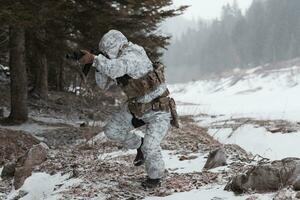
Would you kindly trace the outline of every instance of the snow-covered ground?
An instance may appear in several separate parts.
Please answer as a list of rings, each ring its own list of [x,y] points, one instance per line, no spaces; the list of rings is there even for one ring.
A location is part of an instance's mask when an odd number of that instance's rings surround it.
[[[226,125],[236,125],[236,121],[231,119],[250,118],[257,120],[286,120],[297,125],[296,123],[300,118],[300,104],[298,98],[300,98],[300,67],[293,67],[289,68],[274,70],[264,70],[258,68],[216,80],[205,80],[183,84],[171,85],[170,88],[172,95],[178,103],[178,110],[180,115],[193,115],[197,123],[208,128],[208,133],[222,143],[229,144],[231,143],[240,145],[244,149],[250,152],[273,160],[288,157],[300,157],[300,148],[297,148],[300,140],[300,132],[296,131],[284,134],[280,132],[272,133],[267,130],[266,127],[251,123],[245,123],[240,125],[236,128]],[[40,173],[34,173],[26,180],[24,185],[17,191],[13,191],[9,194],[8,199],[13,199],[21,189],[28,193],[22,200],[41,199],[52,200],[62,198],[60,191],[66,191],[68,187],[80,184],[82,180],[78,179],[69,179],[69,174],[59,174],[52,175],[38,172]],[[219,185],[213,184],[198,189],[187,192],[175,193],[169,196],[163,197],[148,197],[144,200],[200,200],[241,200],[248,199],[269,200],[273,199],[274,194],[260,194],[236,196],[231,192],[224,191],[224,184]],[[186,155],[179,154],[175,151],[171,151],[163,150],[163,156],[167,168],[170,173],[186,173],[201,172],[206,160],[207,155],[199,152]],[[119,157],[136,154],[135,150],[131,151],[117,151],[100,155],[97,159],[107,159],[118,160]],[[63,123],[75,126],[78,126],[78,122],[70,120],[66,122],[59,119],[40,118],[35,120],[56,124]],[[31,131],[44,129],[38,125],[33,126],[28,124],[21,127],[11,127],[9,128]],[[91,141],[89,143],[105,139],[104,134],[102,132]],[[190,156],[194,159],[179,160],[183,156]],[[98,200],[105,199],[105,195],[99,193]],[[225,166],[219,170],[226,170]]]
[[[200,126],[208,127],[211,135],[223,143],[230,143],[239,145],[246,150],[254,154],[258,154],[272,160],[281,159],[287,157],[300,157],[300,151],[297,147],[300,140],[300,131],[296,131],[292,133],[284,134],[280,132],[274,133],[269,132],[266,128],[251,124],[246,123],[241,125],[236,129],[224,126],[233,123],[230,119],[251,118],[255,120],[286,120],[299,126],[296,122],[300,120],[300,67],[294,66],[294,67],[272,70],[264,70],[260,67],[227,77],[216,80],[205,80],[170,86],[172,95],[178,103],[178,110],[180,115],[191,115],[208,114],[208,116],[195,117]],[[211,125],[219,122],[223,123],[224,127],[220,126],[216,128]]]
[[[182,84],[171,85],[170,88],[172,96],[180,103],[190,104],[191,105],[179,106],[179,113],[195,115],[201,113],[216,115],[223,114],[232,117],[254,117],[260,119],[282,119],[295,121],[300,120],[300,106],[299,102],[300,94],[300,67],[293,66],[295,67],[267,71],[263,71],[259,68],[252,69],[247,71],[243,74],[237,74],[219,79],[213,80],[204,80]]]
[[[165,162],[166,168],[167,169],[171,172],[184,173],[201,172],[203,167],[204,167],[206,160],[205,155],[201,153],[191,154],[187,155],[193,157],[194,157],[194,159],[180,160],[181,154],[176,154],[176,152],[174,151],[163,150],[162,155],[163,153],[163,158]],[[136,150],[129,150],[127,151],[118,151],[101,155],[100,155],[99,159],[114,159],[120,156],[128,155],[132,155],[136,154]]]
[[[223,191],[224,185],[211,185],[211,186],[201,188],[201,189],[197,190],[193,190],[188,192],[176,193],[172,195],[164,197],[149,197],[144,200],[244,200],[251,196],[251,195],[236,196],[231,192]],[[261,195],[263,194],[257,194],[259,195],[255,195],[256,199],[261,200],[271,200],[273,195],[274,194],[267,194]]]
[[[237,144],[249,152],[274,160],[289,157],[300,157],[300,151],[298,147],[300,139],[300,131],[284,134],[280,132],[274,133],[269,132],[265,127],[247,123],[243,124],[236,128],[225,126],[231,123],[236,123],[230,119],[251,118],[255,120],[286,120],[294,123],[300,120],[300,67],[295,67],[273,70],[263,70],[260,67],[227,77],[216,80],[204,80],[182,84],[170,85],[172,97],[177,101],[179,115],[192,115],[200,126],[204,126],[208,128],[208,133],[221,142],[227,144]],[[226,199],[230,200],[247,199],[247,196],[236,196],[232,193],[223,190],[224,186],[217,185],[213,185],[188,192],[178,193],[165,197],[150,197],[145,200],[163,200],[208,199]],[[265,194],[261,195],[255,195],[256,199],[262,200],[273,199],[274,194]],[[212,126],[218,124],[220,127]]]
[[[246,150],[253,154],[257,154],[263,157],[268,158],[272,160],[277,160],[282,159],[288,157],[300,157],[300,148],[298,148],[300,140],[300,132],[291,133],[287,134],[277,133],[272,133],[268,132],[265,128],[261,127],[255,127],[252,125],[247,125],[247,124],[237,129],[232,135],[233,130],[230,128],[225,128],[220,130],[214,129],[209,129],[209,133],[221,142],[225,144],[237,144]]]
[[[23,192],[28,193],[23,197],[19,199],[21,200],[41,200],[39,199],[48,200],[54,200],[62,198],[60,192],[75,184],[80,184],[81,180],[79,179],[69,179],[69,174],[62,175],[60,174],[50,175],[46,173],[34,173],[28,178],[27,178],[23,186],[18,190],[14,190],[8,195],[7,200],[11,200],[16,198],[15,197],[19,194],[20,191],[25,191]]]

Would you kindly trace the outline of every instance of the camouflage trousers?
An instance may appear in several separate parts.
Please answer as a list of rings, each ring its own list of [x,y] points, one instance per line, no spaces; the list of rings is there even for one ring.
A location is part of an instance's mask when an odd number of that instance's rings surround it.
[[[145,167],[149,178],[154,179],[160,178],[164,175],[165,166],[162,155],[160,144],[162,140],[166,134],[170,126],[171,115],[167,112],[157,111],[149,111],[140,118],[146,123],[142,130],[145,133],[144,140],[142,147],[142,151],[145,157]],[[111,119],[106,126],[104,132],[107,137],[112,140],[119,142],[123,144],[125,148],[130,149],[136,149],[140,147],[141,143],[141,137],[131,132],[134,128],[131,121],[133,117],[125,105],[121,110],[113,115]]]

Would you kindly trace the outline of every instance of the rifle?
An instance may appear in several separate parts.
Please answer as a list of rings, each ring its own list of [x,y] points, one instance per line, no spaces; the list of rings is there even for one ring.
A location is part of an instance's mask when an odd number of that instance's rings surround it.
[[[84,56],[84,52],[83,54],[79,49],[79,51],[75,51],[69,54],[66,54],[66,59],[77,61],[78,61]],[[93,63],[88,63],[90,64],[85,64],[82,69],[83,74],[86,76],[87,76],[91,68],[92,64]],[[92,49],[90,52],[95,55],[97,55],[101,53],[96,49]]]

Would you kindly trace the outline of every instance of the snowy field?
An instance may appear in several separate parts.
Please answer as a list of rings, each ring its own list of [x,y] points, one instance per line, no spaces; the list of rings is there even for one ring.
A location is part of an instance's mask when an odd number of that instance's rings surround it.
[[[232,119],[249,118],[256,120],[286,120],[296,124],[300,119],[300,67],[295,66],[290,68],[266,71],[261,68],[256,68],[242,73],[216,80],[205,80],[170,86],[172,96],[177,102],[179,115],[189,115],[193,116],[200,126],[207,127],[209,134],[222,143],[227,144],[237,144],[254,155],[257,155],[274,160],[290,157],[300,157],[300,148],[296,148],[300,143],[300,131],[284,134],[279,132],[275,133],[268,132],[267,128],[245,123],[234,129],[227,125],[233,123]],[[247,196],[236,196],[232,193],[223,190],[224,186],[219,185],[206,187],[188,192],[178,193],[165,197],[150,197],[145,200],[196,200],[200,199],[211,200],[216,199],[241,200],[247,199]],[[264,200],[272,200],[275,194],[257,194],[255,199]],[[215,128],[216,124],[221,125],[221,127]]]
[[[198,190],[193,190],[188,192],[176,193],[172,195],[165,197],[151,197],[144,199],[147,200],[244,200],[248,198],[250,198],[249,195],[237,196],[230,192],[225,191],[222,189],[226,186],[222,185],[212,185],[214,186],[204,187]],[[259,194],[254,196],[259,200],[271,200],[273,196],[272,194],[267,194],[261,195],[263,194]]]
[[[179,84],[170,86],[172,96],[180,103],[190,104],[183,107],[179,105],[179,113],[195,115],[201,113],[216,115],[222,114],[231,117],[254,117],[260,119],[282,119],[296,121],[300,119],[300,106],[299,102],[300,94],[300,67],[295,67],[266,71],[262,71],[261,68],[257,68],[249,70],[244,73],[234,75],[216,80],[207,80],[192,82],[185,84]]]
[[[241,119],[250,118],[256,120],[285,120],[295,124],[296,127],[299,127],[298,121],[300,121],[300,67],[294,66],[294,67],[272,70],[264,70],[260,67],[216,80],[205,80],[184,84],[170,85],[172,95],[178,103],[178,110],[180,115],[194,115],[200,126],[204,126],[209,128],[209,133],[221,142],[226,144],[230,143],[239,145],[246,150],[254,154],[258,154],[272,160],[281,159],[287,157],[300,157],[300,148],[296,148],[300,143],[300,131],[295,131],[291,133],[285,134],[279,132],[275,133],[269,132],[266,128],[251,124],[244,123],[236,129],[225,127],[233,119]],[[220,127],[216,128],[212,126],[219,122],[223,123],[224,128]]]

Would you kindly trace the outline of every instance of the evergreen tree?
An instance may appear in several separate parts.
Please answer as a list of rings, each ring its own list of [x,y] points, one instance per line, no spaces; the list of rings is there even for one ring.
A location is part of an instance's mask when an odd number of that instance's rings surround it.
[[[46,0],[42,1],[34,0],[18,0],[14,1],[0,2],[0,20],[4,30],[10,28],[10,49],[0,49],[5,56],[9,50],[10,62],[10,66],[12,73],[11,79],[12,85],[11,89],[12,99],[12,119],[22,115],[23,122],[26,120],[27,112],[26,102],[27,98],[27,77],[26,72],[28,71],[32,94],[38,98],[47,99],[49,86],[50,88],[63,90],[64,83],[69,84],[64,74],[68,74],[68,80],[78,69],[65,66],[64,58],[67,52],[80,49],[91,49],[97,47],[100,39],[104,34],[111,29],[117,29],[123,32],[132,41],[144,46],[150,57],[156,60],[162,55],[161,49],[166,47],[169,37],[159,34],[158,25],[165,19],[182,13],[186,7],[181,7],[177,9],[167,9],[173,2],[169,0],[160,1],[154,0],[149,0],[142,2],[135,0],[118,0],[110,2],[102,0],[90,0],[86,1],[78,0],[60,0],[54,1]],[[14,114],[17,109],[23,112],[24,113]],[[23,55],[26,46],[26,56]],[[21,76],[24,78],[17,80]]]

